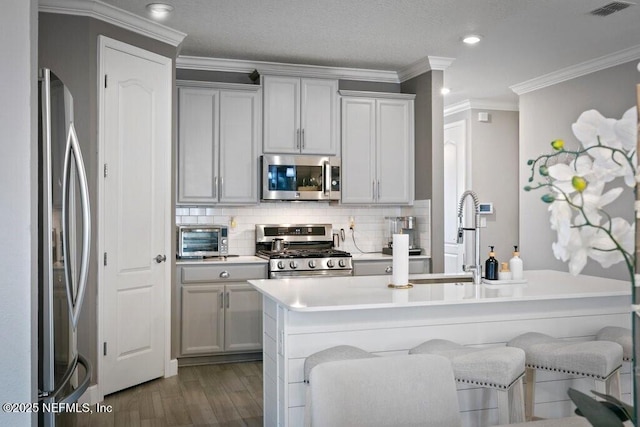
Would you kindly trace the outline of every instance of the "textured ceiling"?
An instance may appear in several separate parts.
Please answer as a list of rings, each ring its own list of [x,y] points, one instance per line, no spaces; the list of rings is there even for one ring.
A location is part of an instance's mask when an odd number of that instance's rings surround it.
[[[609,2],[608,0],[287,0],[165,0],[176,9],[163,24],[188,34],[182,45],[181,55],[388,70],[398,71],[428,56],[438,56],[456,58],[445,72],[445,84],[453,89],[444,102],[449,104],[468,99],[478,100],[515,101],[516,97],[507,87],[582,62],[640,45],[640,6],[633,6],[607,17],[593,17],[588,12]],[[103,0],[107,3],[142,16],[148,16],[144,6],[152,0]],[[483,41],[475,46],[464,46],[460,38],[469,32],[483,35]]]

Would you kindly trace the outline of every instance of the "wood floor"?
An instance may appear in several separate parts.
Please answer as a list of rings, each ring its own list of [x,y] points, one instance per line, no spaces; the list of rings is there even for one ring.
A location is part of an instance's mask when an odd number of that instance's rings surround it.
[[[81,427],[119,427],[138,426],[142,427],[189,426],[201,426],[250,427],[263,425],[262,362],[245,362],[239,363],[185,367],[179,368],[178,376],[155,380],[105,397],[103,405],[112,405],[113,413],[95,413],[96,407],[92,406],[93,414],[79,414],[56,421],[58,426]]]

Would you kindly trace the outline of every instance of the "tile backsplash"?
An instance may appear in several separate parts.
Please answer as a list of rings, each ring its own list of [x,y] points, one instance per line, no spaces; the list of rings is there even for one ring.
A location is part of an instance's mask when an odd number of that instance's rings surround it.
[[[247,207],[176,207],[176,224],[220,224],[230,226],[230,238],[229,253],[240,255],[253,255],[255,251],[255,224],[310,223],[332,223],[334,234],[344,228],[346,241],[340,243],[340,249],[356,254],[363,252],[379,252],[386,243],[387,235],[387,223],[383,217],[390,216],[415,216],[419,232],[419,245],[424,249],[423,253],[430,254],[430,200],[415,201],[413,207],[356,207],[314,202],[284,202],[268,203]],[[349,228],[349,220],[351,216],[356,221],[353,234]],[[231,227],[233,218],[236,227]]]

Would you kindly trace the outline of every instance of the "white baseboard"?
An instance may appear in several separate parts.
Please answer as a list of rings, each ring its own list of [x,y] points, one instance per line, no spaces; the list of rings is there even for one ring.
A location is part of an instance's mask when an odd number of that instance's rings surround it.
[[[176,376],[178,373],[178,363],[177,359],[172,359],[168,361],[167,368],[165,371],[165,378]]]
[[[95,405],[103,400],[103,398],[100,394],[98,385],[94,385],[87,388],[87,389],[78,400],[78,403],[82,404],[87,403],[91,405]]]

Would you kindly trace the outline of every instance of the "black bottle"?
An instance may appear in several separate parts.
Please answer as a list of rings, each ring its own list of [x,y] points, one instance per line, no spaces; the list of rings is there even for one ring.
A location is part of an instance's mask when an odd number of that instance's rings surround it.
[[[486,261],[485,266],[485,278],[488,280],[498,280],[499,263],[495,256],[494,250],[494,246],[489,246],[490,248],[489,257]]]

